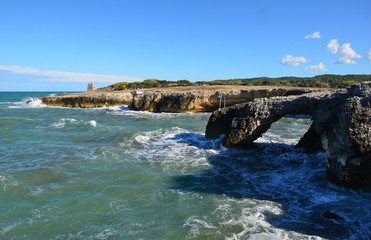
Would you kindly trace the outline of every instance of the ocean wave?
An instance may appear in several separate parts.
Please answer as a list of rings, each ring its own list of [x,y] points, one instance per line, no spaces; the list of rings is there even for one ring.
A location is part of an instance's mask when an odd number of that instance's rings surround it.
[[[108,114],[110,115],[125,116],[136,118],[145,119],[168,119],[181,117],[183,116],[210,115],[210,113],[197,113],[193,112],[171,113],[156,113],[147,111],[143,111],[131,110],[126,105],[124,106],[108,107],[96,108],[93,110],[99,111],[103,111]]]
[[[57,128],[64,128],[70,126],[86,126],[95,127],[97,126],[97,122],[94,120],[87,121],[81,120],[77,120],[73,118],[60,118],[59,120],[50,124],[50,127]]]
[[[2,175],[0,175],[0,185],[2,188],[4,192],[8,190],[8,188],[10,188],[18,186],[18,182],[14,179],[8,176]]]
[[[174,127],[170,129],[161,129],[153,131],[139,133],[119,144],[119,146],[136,159],[142,161],[152,164],[160,164],[165,169],[170,169],[183,172],[187,170],[203,167],[209,167],[210,165],[207,160],[210,155],[218,154],[220,150],[224,149],[221,145],[220,139],[212,141],[207,141],[205,138],[203,133],[192,132],[181,128]]]
[[[11,106],[8,108],[43,108],[47,106],[42,102],[42,100],[38,98],[36,98],[29,97],[24,99],[20,102],[18,102],[17,101],[16,106]]]

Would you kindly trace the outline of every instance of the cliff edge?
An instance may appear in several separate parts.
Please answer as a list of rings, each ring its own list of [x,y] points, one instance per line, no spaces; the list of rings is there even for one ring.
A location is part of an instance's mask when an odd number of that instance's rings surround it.
[[[256,87],[235,85],[214,85],[212,86],[197,86],[179,87],[159,88],[115,91],[105,91],[101,90],[72,94],[64,94],[46,97],[42,98],[43,103],[49,106],[74,107],[89,108],[94,107],[113,106],[128,105],[131,109],[136,110],[156,112],[174,112],[197,111],[213,111],[219,108],[225,107],[244,102],[251,101],[256,98],[279,96],[298,95],[315,91],[321,91],[321,89],[285,87],[274,87],[262,86]]]

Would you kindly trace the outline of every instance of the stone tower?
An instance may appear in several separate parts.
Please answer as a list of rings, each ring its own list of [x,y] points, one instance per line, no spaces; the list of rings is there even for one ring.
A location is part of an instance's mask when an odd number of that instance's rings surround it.
[[[88,92],[92,91],[96,91],[97,90],[96,86],[92,83],[88,83],[87,90]]]

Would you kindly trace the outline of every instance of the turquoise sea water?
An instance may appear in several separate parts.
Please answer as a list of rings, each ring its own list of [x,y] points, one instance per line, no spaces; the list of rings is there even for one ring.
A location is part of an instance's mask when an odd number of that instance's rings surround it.
[[[157,114],[145,112],[135,112],[123,107],[91,109],[51,108],[43,106],[41,102],[32,97],[47,95],[52,93],[0,93],[0,239],[368,239],[371,234],[371,195],[360,191],[348,190],[332,185],[325,180],[325,154],[306,154],[293,147],[309,126],[311,119],[283,118],[250,149],[226,149],[221,146],[220,140],[206,141],[203,134],[210,113]]]

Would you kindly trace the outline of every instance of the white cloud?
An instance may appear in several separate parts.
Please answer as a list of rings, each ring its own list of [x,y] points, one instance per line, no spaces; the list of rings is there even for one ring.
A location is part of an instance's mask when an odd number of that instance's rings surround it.
[[[308,60],[304,57],[294,57],[294,56],[289,54],[282,58],[280,62],[285,65],[294,66],[294,67],[298,66],[303,63],[306,63],[307,61]]]
[[[350,43],[347,43],[343,44],[339,50],[339,55],[340,53],[343,57],[351,59],[352,58],[361,58],[361,55],[356,53],[352,48],[351,49]]]
[[[332,39],[327,45],[327,49],[333,54],[337,54],[338,53],[339,45],[338,41],[336,39]]]
[[[305,70],[315,72],[324,72],[328,71],[328,70],[325,65],[325,63],[324,65],[321,61],[319,64],[315,65],[310,65],[310,66],[305,68]]]
[[[368,53],[368,60],[371,61],[371,48],[369,49],[367,55]]]
[[[338,64],[355,64],[357,63],[353,60],[349,58],[343,57],[341,57],[338,59],[339,60],[334,63]]]
[[[17,74],[37,76],[40,76],[49,78],[49,81],[66,82],[80,82],[87,83],[91,82],[98,83],[113,83],[125,81],[128,82],[143,80],[142,79],[135,77],[115,75],[105,74],[81,73],[76,72],[56,71],[45,71],[33,68],[28,67],[14,66],[4,66],[0,65],[0,70],[7,71]]]
[[[351,44],[349,43],[343,43],[341,47],[336,39],[332,39],[327,45],[327,49],[333,54],[335,54],[339,56],[339,60],[334,63],[341,64],[353,64],[357,63],[352,59],[358,58],[361,58],[361,55],[357,53],[351,48]]]
[[[321,38],[320,33],[321,32],[314,32],[305,36],[305,39],[320,39]]]

